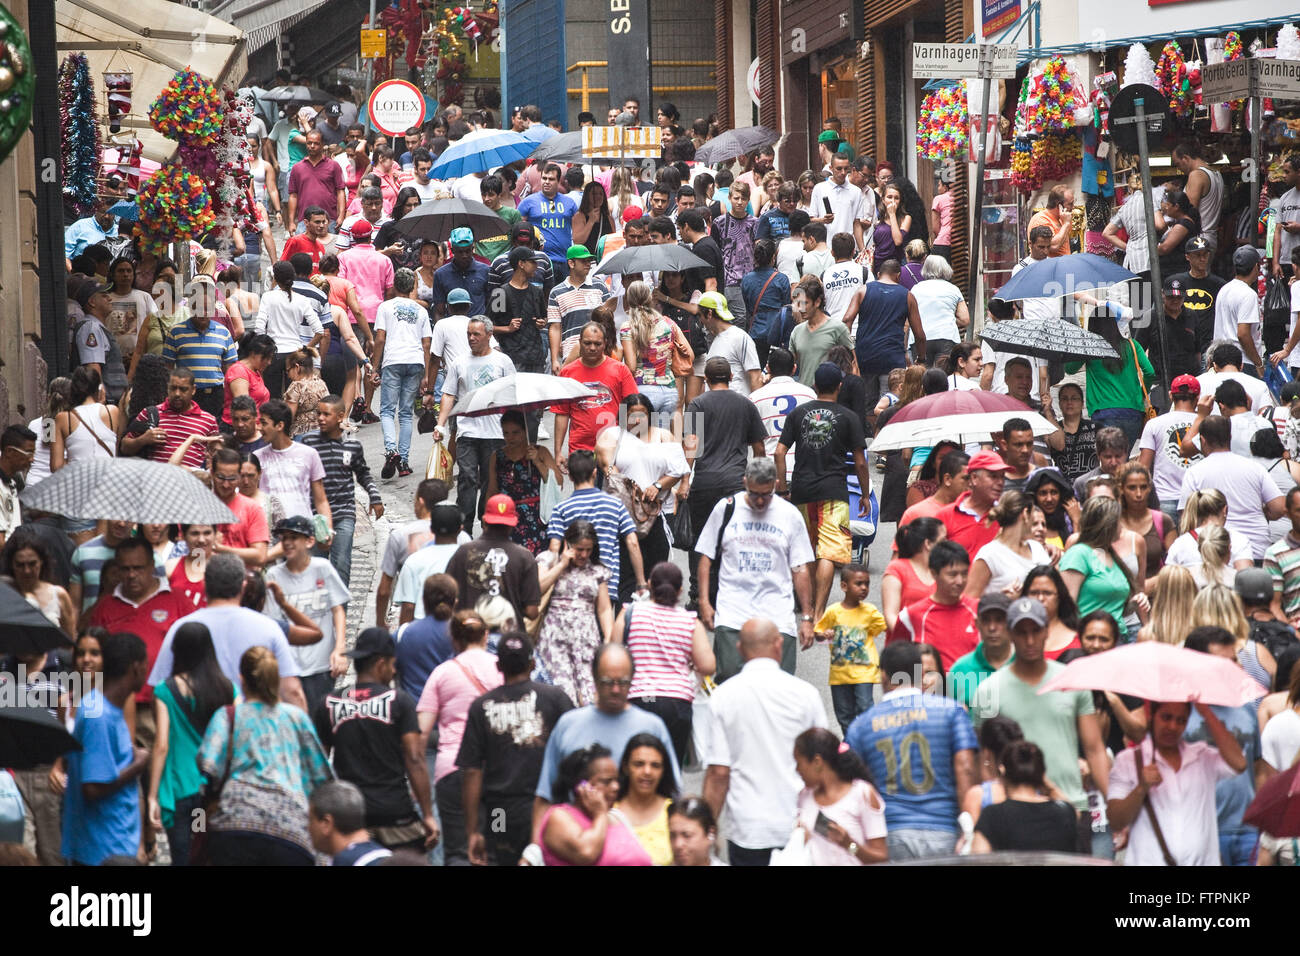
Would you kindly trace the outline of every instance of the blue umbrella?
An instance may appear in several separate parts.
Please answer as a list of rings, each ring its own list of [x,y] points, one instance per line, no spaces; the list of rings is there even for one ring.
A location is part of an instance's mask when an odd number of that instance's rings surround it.
[[[1135,274],[1104,257],[1087,253],[1041,259],[1027,266],[1015,275],[997,291],[996,297],[1008,301],[1036,298],[1061,298],[1079,291],[1091,291],[1097,288],[1125,283],[1138,278]]]
[[[430,170],[431,178],[444,179],[482,172],[523,159],[537,148],[537,143],[522,134],[507,130],[484,130],[471,133],[449,146]]]
[[[544,141],[553,136],[558,135],[556,130],[541,124],[534,124],[524,131],[523,135],[536,144]]]
[[[109,208],[108,212],[120,218],[130,221],[138,221],[139,211],[138,206],[134,200],[124,200],[118,202]]]

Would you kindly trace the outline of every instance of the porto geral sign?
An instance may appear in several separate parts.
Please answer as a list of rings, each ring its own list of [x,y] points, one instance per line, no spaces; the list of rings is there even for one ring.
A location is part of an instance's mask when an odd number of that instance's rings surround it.
[[[424,96],[418,88],[408,81],[393,79],[379,84],[370,95],[367,108],[371,125],[388,136],[403,136],[409,129],[420,126],[424,122],[426,109]]]

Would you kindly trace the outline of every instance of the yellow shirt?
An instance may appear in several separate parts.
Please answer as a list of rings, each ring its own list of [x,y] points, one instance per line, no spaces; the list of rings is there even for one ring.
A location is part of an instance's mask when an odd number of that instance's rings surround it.
[[[621,803],[615,803],[615,809],[623,810],[625,820],[639,842],[650,856],[654,866],[669,866],[674,863],[669,835],[668,814],[669,800],[664,798],[659,812],[651,822],[642,826],[633,826],[626,815],[626,810]]]
[[[880,683],[879,655],[874,638],[886,630],[887,625],[883,615],[875,605],[864,602],[851,610],[838,603],[831,605],[816,626],[816,631],[828,631],[832,632],[831,661],[829,673],[829,685]]]

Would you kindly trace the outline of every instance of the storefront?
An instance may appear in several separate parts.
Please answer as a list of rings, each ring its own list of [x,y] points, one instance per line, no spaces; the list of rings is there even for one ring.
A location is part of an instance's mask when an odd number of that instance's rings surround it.
[[[822,164],[815,149],[816,139],[828,118],[838,118],[843,132],[851,144],[857,148],[856,124],[858,91],[856,70],[857,50],[863,34],[863,4],[852,0],[792,0],[781,5],[781,54],[784,131],[789,134],[777,160],[778,169],[796,172],[805,168],[820,169]]]

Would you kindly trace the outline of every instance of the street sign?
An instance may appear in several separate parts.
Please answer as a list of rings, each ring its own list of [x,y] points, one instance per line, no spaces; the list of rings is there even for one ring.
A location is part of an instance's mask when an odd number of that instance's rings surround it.
[[[1255,58],[1250,61],[1255,64],[1256,90],[1255,95],[1287,100],[1300,100],[1300,61],[1276,59]]]
[[[1131,84],[1118,92],[1111,104],[1109,125],[1112,141],[1116,147],[1131,155],[1139,151],[1139,137],[1136,125],[1136,112],[1135,99],[1144,99],[1144,123],[1152,145],[1161,145],[1163,135],[1171,126],[1169,119],[1167,98],[1152,86],[1141,84]]]
[[[360,34],[360,55],[362,59],[382,58],[386,57],[386,30],[380,29],[361,29]]]
[[[1202,69],[1202,101],[1206,103],[1220,103],[1242,98],[1258,96],[1289,100],[1300,100],[1300,61],[1254,57],[1209,65]]]
[[[981,44],[967,43],[913,43],[912,74],[917,77],[935,79],[961,79],[979,76],[979,63]],[[993,67],[991,76],[996,79],[1013,79],[1016,73],[1018,49],[1014,44],[993,45]]]
[[[1242,57],[1236,60],[1213,64],[1208,64],[1202,67],[1201,75],[1202,85],[1202,102],[1210,105],[1246,97],[1250,89],[1251,65],[1255,60]]]
[[[424,122],[426,109],[424,96],[416,86],[404,80],[388,80],[378,85],[371,94],[368,101],[368,115],[370,123],[380,131],[390,136],[403,136],[409,129],[419,126]]]

